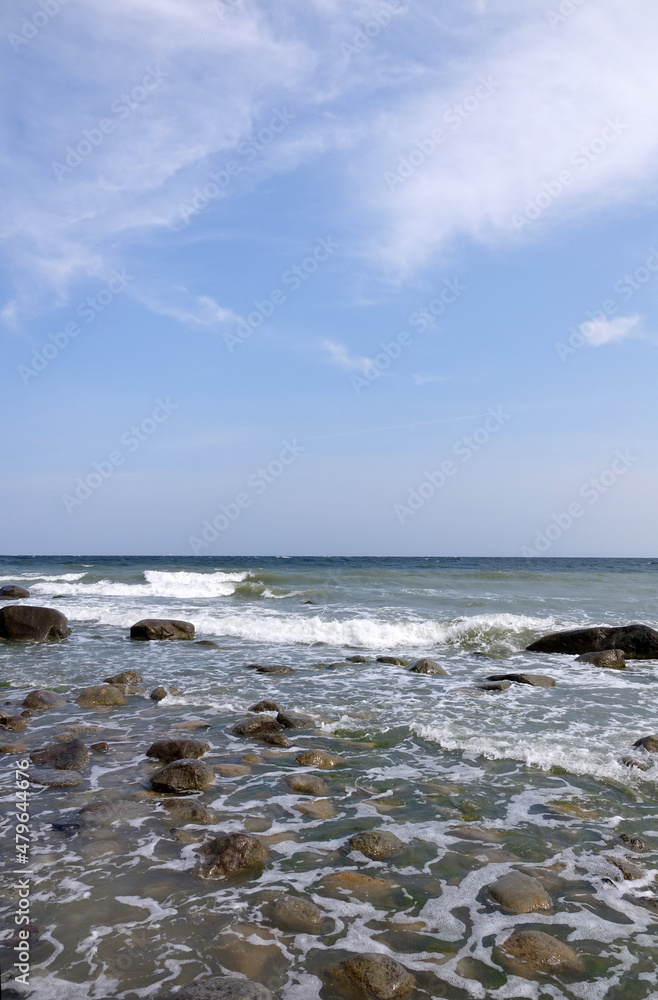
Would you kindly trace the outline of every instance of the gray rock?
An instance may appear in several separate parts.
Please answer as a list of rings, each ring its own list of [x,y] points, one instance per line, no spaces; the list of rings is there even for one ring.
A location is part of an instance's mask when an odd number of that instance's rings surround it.
[[[195,630],[192,623],[177,620],[157,619],[143,619],[133,625],[130,630],[130,639],[155,641],[162,640],[190,640],[194,638]]]
[[[365,1000],[396,1000],[409,994],[415,986],[415,977],[397,961],[386,955],[376,953],[366,954],[351,957],[328,970],[328,974],[342,992],[361,997]]]
[[[408,666],[410,661],[407,659],[402,659],[397,657],[391,656],[378,656],[375,661],[386,664],[404,666]]]
[[[543,910],[549,910],[552,906],[552,901],[538,880],[517,871],[512,871],[502,876],[488,887],[489,892],[496,902],[512,913],[528,913]]]
[[[169,993],[164,1000],[276,1000],[275,994],[260,984],[245,979],[234,977],[215,977],[208,979],[202,980],[183,987],[182,991]]]
[[[263,742],[281,748],[289,748],[295,745],[287,736],[280,732],[279,732],[266,735],[262,737]]]
[[[654,849],[652,845],[647,842],[644,838],[638,835],[632,835],[622,831],[619,835],[619,839],[625,844],[627,848],[637,853],[643,853],[652,852]]]
[[[5,606],[0,609],[0,637],[8,640],[25,642],[34,641],[56,641],[65,638],[71,634],[67,618],[56,610],[39,607],[23,605]]]
[[[210,649],[215,649],[219,650],[222,648],[216,642],[209,640],[200,640],[196,642],[195,641],[194,645],[204,647]]]
[[[208,743],[192,739],[182,739],[156,741],[147,749],[146,756],[168,763],[183,759],[193,759],[200,758],[212,748]]]
[[[311,901],[302,899],[296,896],[284,895],[274,900],[269,910],[269,916],[273,923],[282,930],[294,933],[321,934],[326,918],[325,913]]]
[[[213,783],[215,776],[213,769],[208,765],[197,759],[180,759],[166,765],[155,773],[151,779],[152,790],[166,792],[175,792],[205,790]]]
[[[609,855],[605,856],[607,861],[621,872],[623,879],[628,881],[637,880],[643,878],[646,874],[645,870],[623,858]]]
[[[651,659],[658,658],[658,631],[641,624],[617,627],[600,627],[572,630],[550,634],[525,647],[530,651],[571,654],[575,655],[612,649],[622,650],[628,659]]]
[[[527,970],[544,973],[553,973],[563,971],[583,971],[583,963],[575,951],[568,945],[541,931],[518,929],[501,945],[503,954],[514,960],[514,966],[523,975]]]
[[[22,587],[15,585],[5,585],[0,588],[0,600],[15,600],[29,598],[30,596],[30,592]]]
[[[263,700],[249,707],[248,711],[256,713],[271,712],[281,712],[282,710],[278,704],[272,701],[267,700]]]
[[[219,818],[217,813],[202,803],[190,798],[184,799],[169,799],[159,803],[167,810],[173,822],[183,824],[210,825],[216,823]]]
[[[31,752],[31,761],[37,765],[44,765],[61,770],[68,770],[81,771],[85,766],[89,756],[89,752],[79,738],[66,741],[55,742],[42,749]]]
[[[62,706],[66,704],[66,699],[54,692],[49,690],[39,689],[40,690],[30,691],[22,703],[24,708],[35,710],[46,710]]]
[[[370,662],[367,657],[360,655],[356,655],[354,656],[346,657],[346,662],[353,663],[359,663],[361,664]]]
[[[626,767],[631,768],[635,768],[644,772],[645,772],[651,769],[651,763],[629,756],[624,756],[620,759],[620,763]]]
[[[576,657],[576,662],[584,662],[598,667],[612,669],[626,669],[626,655],[623,650],[617,649],[606,649],[601,651],[584,653]]]
[[[157,686],[150,694],[150,699],[155,702],[159,702],[165,699],[168,693],[166,688],[163,686]]]
[[[488,676],[487,681],[494,682],[507,681],[539,687],[556,687],[556,681],[552,678],[548,676],[539,674],[517,673],[508,673],[506,674],[496,674]]]
[[[316,728],[317,724],[314,718],[306,714],[294,712],[279,712],[277,716],[277,721],[286,728],[293,729],[309,729]]]
[[[269,715],[263,714],[259,714],[243,720],[235,725],[232,730],[236,735],[255,738],[260,738],[271,733],[281,732],[283,726]]]
[[[121,706],[127,703],[125,694],[121,687],[114,685],[105,684],[92,686],[83,690],[76,700],[78,705],[84,707],[107,706]]]
[[[642,747],[647,751],[653,753],[658,753],[658,735],[648,735],[650,736],[643,737],[637,740],[633,745],[635,747]]]
[[[122,685],[138,685],[142,683],[142,677],[137,671],[130,669],[105,679],[103,683]]]
[[[34,783],[41,785],[57,787],[70,787],[79,785],[84,780],[84,775],[80,772],[73,770],[59,770],[55,768],[47,767],[32,767],[29,772],[29,780]]]
[[[81,808],[77,814],[79,819],[85,826],[96,827],[112,826],[115,822],[124,823],[146,815],[149,807],[146,802],[121,799],[105,801],[101,800],[89,803]]]
[[[200,867],[201,874],[207,878],[227,878],[248,871],[261,868],[266,861],[266,853],[262,845],[256,838],[244,833],[235,833],[229,835],[217,837],[210,841],[202,847],[201,854],[209,859]]]
[[[496,693],[500,693],[508,690],[511,686],[511,682],[508,680],[501,680],[499,681],[488,681],[477,685],[478,689],[485,692]]]
[[[295,672],[292,667],[284,665],[275,665],[269,666],[254,664],[247,665],[247,669],[251,669],[261,674],[282,675],[289,675]]]
[[[357,834],[348,841],[350,848],[356,850],[374,860],[383,860],[399,856],[405,848],[405,844],[394,834],[387,831],[366,831]]]
[[[447,671],[442,668],[436,661],[428,658],[421,658],[412,665],[409,672],[430,675],[441,675],[448,676]]]
[[[303,794],[321,796],[328,793],[329,788],[325,781],[316,775],[308,774],[293,774],[288,776],[284,779],[290,790],[298,794]]]

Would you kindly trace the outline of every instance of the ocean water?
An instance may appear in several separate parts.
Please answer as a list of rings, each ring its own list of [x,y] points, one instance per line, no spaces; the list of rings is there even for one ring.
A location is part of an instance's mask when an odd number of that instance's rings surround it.
[[[65,789],[33,787],[30,793],[32,965],[29,987],[10,981],[15,894],[6,893],[2,945],[4,988],[45,1000],[161,997],[175,987],[210,974],[241,974],[265,984],[286,1000],[334,1000],[325,969],[353,953],[381,952],[399,959],[417,978],[415,997],[658,1000],[656,853],[635,855],[618,838],[622,830],[658,843],[657,768],[650,753],[631,749],[636,738],[658,732],[657,661],[629,661],[626,671],[602,670],[565,656],[527,653],[524,647],[546,632],[585,625],[642,622],[658,628],[658,560],[85,557],[1,559],[0,580],[29,588],[29,603],[57,608],[69,618],[73,635],[60,644],[0,644],[0,679],[15,713],[29,688],[52,688],[71,700],[64,708],[36,714],[23,732],[3,732],[0,741],[28,748],[2,757],[2,836],[12,873],[14,764],[30,751],[79,726],[85,744],[106,739],[111,751],[91,755],[82,785]],[[217,810],[218,822],[210,827],[176,825],[147,784],[157,765],[143,755],[149,744],[198,719],[207,726],[197,734],[212,745],[208,763],[245,763],[248,773],[230,780],[222,777],[197,798]],[[526,978],[505,964],[497,948],[517,926],[545,930],[572,945],[584,959],[582,973]],[[223,882],[200,879],[195,870],[198,847],[208,836],[245,829],[259,837],[269,852],[262,874]],[[319,729],[289,734],[295,746],[287,750],[235,737],[230,728],[262,697],[315,716]],[[293,794],[283,780],[307,746],[333,751],[343,764],[323,773],[334,815],[322,819],[298,811],[309,797]],[[511,869],[539,877],[553,900],[552,910],[519,915],[504,912],[488,895],[486,886]],[[310,898],[328,914],[324,934],[292,934],[274,926],[267,905],[281,891]],[[117,709],[82,709],[73,701],[81,689],[129,667],[141,672],[145,690]],[[193,621],[197,639],[213,640],[219,649],[187,642],[139,643],[128,639],[129,625],[146,616]],[[347,840],[355,831],[389,829],[407,845],[400,857],[379,863],[350,850]],[[514,685],[507,692],[474,696],[474,685],[494,672],[546,673],[557,681],[554,689]],[[90,802],[114,804],[105,821],[71,831],[52,828]],[[376,660],[379,655],[438,659],[449,676],[422,676]],[[337,888],[333,875],[353,871],[382,880],[368,888]],[[608,857],[631,860],[642,868],[642,877],[626,882]],[[158,684],[177,686],[183,693],[154,705],[147,693]],[[262,675],[246,668],[251,663],[289,665],[291,675]],[[647,770],[622,763],[630,755]],[[344,662],[359,653],[367,663]]]

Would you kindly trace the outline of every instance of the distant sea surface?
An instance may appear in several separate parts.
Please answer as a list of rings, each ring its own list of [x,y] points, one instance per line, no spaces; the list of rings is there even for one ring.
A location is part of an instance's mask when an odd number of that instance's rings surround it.
[[[609,1000],[658,998],[653,880],[657,855],[636,856],[648,874],[630,883],[603,858],[621,849],[617,834],[624,829],[658,842],[657,769],[650,754],[639,754],[647,770],[622,764],[636,738],[658,732],[658,662],[629,662],[627,671],[604,670],[560,656],[524,652],[529,643],[548,632],[584,626],[641,622],[658,629],[658,560],[633,559],[6,557],[0,559],[0,581],[29,588],[29,603],[56,608],[68,617],[73,635],[61,644],[0,645],[0,678],[12,686],[5,693],[18,704],[29,688],[53,688],[73,700],[80,689],[130,667],[143,675],[147,691],[125,707],[98,712],[74,706],[39,715],[19,737],[32,749],[76,724],[94,724],[113,752],[92,757],[82,786],[38,791],[34,823],[35,921],[46,934],[32,980],[42,1000],[147,997],[209,972],[242,971],[292,1000],[317,1000],[326,963],[357,951],[386,951],[418,975],[420,995],[460,998],[557,997]],[[86,803],[145,790],[154,765],[143,757],[146,747],[181,722],[200,719],[210,724],[201,736],[213,746],[212,762],[239,762],[250,749],[263,757],[239,783],[220,781],[202,797],[219,812],[215,833],[250,828],[267,840],[272,858],[262,877],[225,888],[194,876],[195,841],[176,840],[147,794],[135,800],[151,810],[140,817],[66,834],[52,828],[53,817],[75,814]],[[294,767],[294,754],[234,739],[229,727],[262,697],[317,717],[322,729],[311,735],[293,733],[296,747],[319,746],[339,752],[347,766],[327,774],[336,816],[310,820],[280,777]],[[549,985],[514,975],[495,959],[495,947],[519,923],[554,931],[586,957],[585,975]],[[545,871],[554,910],[514,917],[493,906],[484,887],[508,869]],[[274,933],[266,915],[266,893],[281,888],[310,896],[332,916],[333,932],[325,937]],[[351,831],[387,827],[409,845],[408,857],[384,863],[353,858],[341,848]],[[324,889],[326,874],[347,868],[390,879],[396,887],[387,901],[360,902]],[[139,643],[128,640],[129,625],[147,616],[194,622],[197,638],[215,641],[219,650],[183,642]],[[555,689],[516,685],[502,693],[473,697],[473,685],[495,673],[524,671],[551,675]],[[424,676],[375,659],[381,654],[411,661],[426,655],[440,662],[449,676]],[[285,664],[295,670],[290,676],[264,676],[246,668],[250,664]],[[183,693],[154,706],[147,693],[158,684],[177,686]],[[368,663],[345,663],[359,653]]]

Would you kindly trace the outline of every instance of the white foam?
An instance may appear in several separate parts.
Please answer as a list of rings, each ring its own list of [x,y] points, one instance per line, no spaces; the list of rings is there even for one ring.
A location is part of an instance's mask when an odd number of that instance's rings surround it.
[[[235,591],[237,585],[248,578],[249,572],[226,573],[218,571],[210,573],[202,573],[179,571],[173,572],[146,570],[143,574],[145,583],[114,582],[106,579],[90,582],[79,582],[85,574],[71,574],[60,577],[40,577],[41,582],[34,584],[32,589],[36,593],[51,595],[53,589],[51,584],[58,583],[57,589],[60,594],[67,596],[114,597],[131,597],[197,599],[231,596]]]

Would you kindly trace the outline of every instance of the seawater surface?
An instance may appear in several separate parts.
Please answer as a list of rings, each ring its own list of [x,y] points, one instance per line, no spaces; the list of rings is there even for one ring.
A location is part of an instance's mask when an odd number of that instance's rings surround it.
[[[0,581],[29,588],[27,603],[57,608],[68,617],[73,635],[57,644],[0,644],[0,669],[6,713],[17,714],[29,688],[52,688],[70,700],[64,708],[34,714],[25,730],[3,733],[2,744],[27,748],[3,754],[3,838],[13,858],[13,764],[57,736],[76,732],[86,744],[106,739],[109,753],[93,753],[77,788],[31,788],[31,916],[34,926],[30,986],[10,981],[15,897],[6,893],[2,981],[18,995],[54,1000],[158,997],[205,974],[241,974],[263,983],[287,1000],[338,998],[324,971],[352,953],[381,952],[394,957],[417,976],[414,997],[657,1000],[656,853],[633,854],[618,837],[622,830],[658,845],[657,783],[653,755],[631,748],[636,738],[658,732],[657,668],[651,661],[629,661],[626,671],[602,670],[565,656],[527,653],[524,647],[545,632],[595,624],[658,623],[658,560],[481,559],[52,557],[0,559]],[[222,777],[197,798],[218,812],[213,826],[177,825],[147,784],[158,765],[143,755],[153,740],[184,734],[180,724],[205,725],[186,732],[210,743],[209,764],[243,764],[239,777]],[[498,948],[516,927],[541,928],[573,946],[585,962],[579,974],[526,977],[506,964]],[[200,879],[195,869],[199,844],[210,836],[241,830],[257,835],[269,853],[262,874],[223,882]],[[230,728],[263,698],[316,717],[318,729],[290,732],[293,748],[283,749],[233,736]],[[514,916],[495,904],[485,887],[510,869],[538,877],[554,901],[551,910]],[[342,766],[318,773],[330,786],[317,815],[304,812],[310,797],[290,792],[284,776],[300,770],[294,759],[306,747],[338,753]],[[129,695],[126,707],[83,710],[74,700],[81,689],[131,667],[144,677],[144,693]],[[289,933],[271,920],[270,900],[282,891],[311,899],[328,914],[323,933]],[[220,649],[187,642],[137,643],[128,638],[129,625],[146,616],[194,622],[197,640],[213,640]],[[402,855],[389,861],[370,861],[346,844],[353,832],[390,829],[406,844]],[[555,688],[514,685],[504,693],[480,695],[473,686],[494,673],[523,671],[551,675]],[[416,676],[403,665],[378,663],[380,654],[410,660],[430,655],[449,676]],[[94,823],[75,824],[80,808],[92,802],[109,806]],[[627,882],[609,857],[639,864],[642,876]],[[290,675],[260,675],[248,664],[290,665]],[[147,696],[159,684],[182,690],[156,705]],[[341,878],[349,872],[380,880],[366,884]],[[345,662],[359,653],[367,663]],[[621,762],[635,758],[646,770]]]

